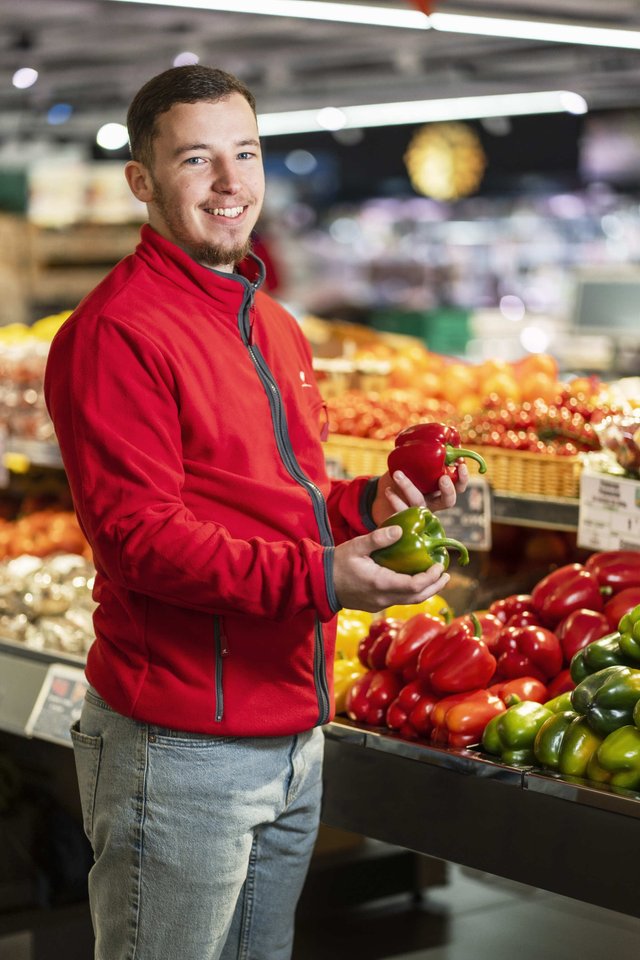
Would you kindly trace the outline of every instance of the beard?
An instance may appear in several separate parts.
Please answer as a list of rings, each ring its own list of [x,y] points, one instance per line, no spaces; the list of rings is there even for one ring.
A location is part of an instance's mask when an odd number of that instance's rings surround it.
[[[251,236],[242,242],[222,244],[195,241],[181,217],[175,213],[162,188],[154,180],[153,185],[153,201],[176,243],[198,262],[212,268],[238,263],[246,257],[251,250]]]

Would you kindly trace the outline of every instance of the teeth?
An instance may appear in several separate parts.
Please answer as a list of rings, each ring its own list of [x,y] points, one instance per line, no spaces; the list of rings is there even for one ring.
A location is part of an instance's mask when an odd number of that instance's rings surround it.
[[[231,208],[214,208],[209,210],[210,213],[214,215],[223,216],[227,218],[236,218],[243,212],[244,208],[243,206],[238,206]]]

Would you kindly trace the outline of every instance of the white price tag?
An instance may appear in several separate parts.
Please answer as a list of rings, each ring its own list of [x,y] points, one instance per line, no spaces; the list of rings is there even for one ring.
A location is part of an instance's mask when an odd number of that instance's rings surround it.
[[[599,473],[585,469],[581,476],[579,518],[577,543],[579,547],[597,550],[640,549],[640,481]]]
[[[59,663],[52,663],[49,667],[36,702],[25,727],[25,732],[27,736],[48,740],[65,745],[71,745],[70,727],[79,718],[88,684],[82,669]]]

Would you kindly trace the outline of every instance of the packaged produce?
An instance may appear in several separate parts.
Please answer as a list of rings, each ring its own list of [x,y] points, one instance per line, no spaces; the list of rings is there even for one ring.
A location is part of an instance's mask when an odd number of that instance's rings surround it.
[[[458,562],[463,566],[469,563],[469,555],[467,549],[460,541],[446,537],[441,521],[426,507],[413,506],[396,513],[383,522],[382,526],[401,526],[403,533],[401,538],[389,546],[376,550],[370,556],[380,565],[401,573],[414,574],[424,571],[436,563],[441,563],[446,571],[450,561],[448,549],[453,549],[459,552]]]

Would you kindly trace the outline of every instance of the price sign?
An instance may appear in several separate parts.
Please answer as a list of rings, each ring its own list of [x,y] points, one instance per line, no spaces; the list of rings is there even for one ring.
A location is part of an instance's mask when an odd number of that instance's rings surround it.
[[[640,482],[626,478],[599,473],[585,469],[581,475],[578,535],[578,546],[599,551],[623,549],[640,550]]]
[[[447,537],[458,539],[470,549],[484,551],[491,550],[491,499],[490,486],[481,478],[471,478],[467,488],[464,492],[458,495],[455,506],[444,511],[438,515],[443,524]]]
[[[88,685],[82,669],[63,664],[53,663],[49,668],[30,716],[25,727],[26,736],[32,736],[69,746],[71,742],[70,727],[79,718],[84,698]]]

